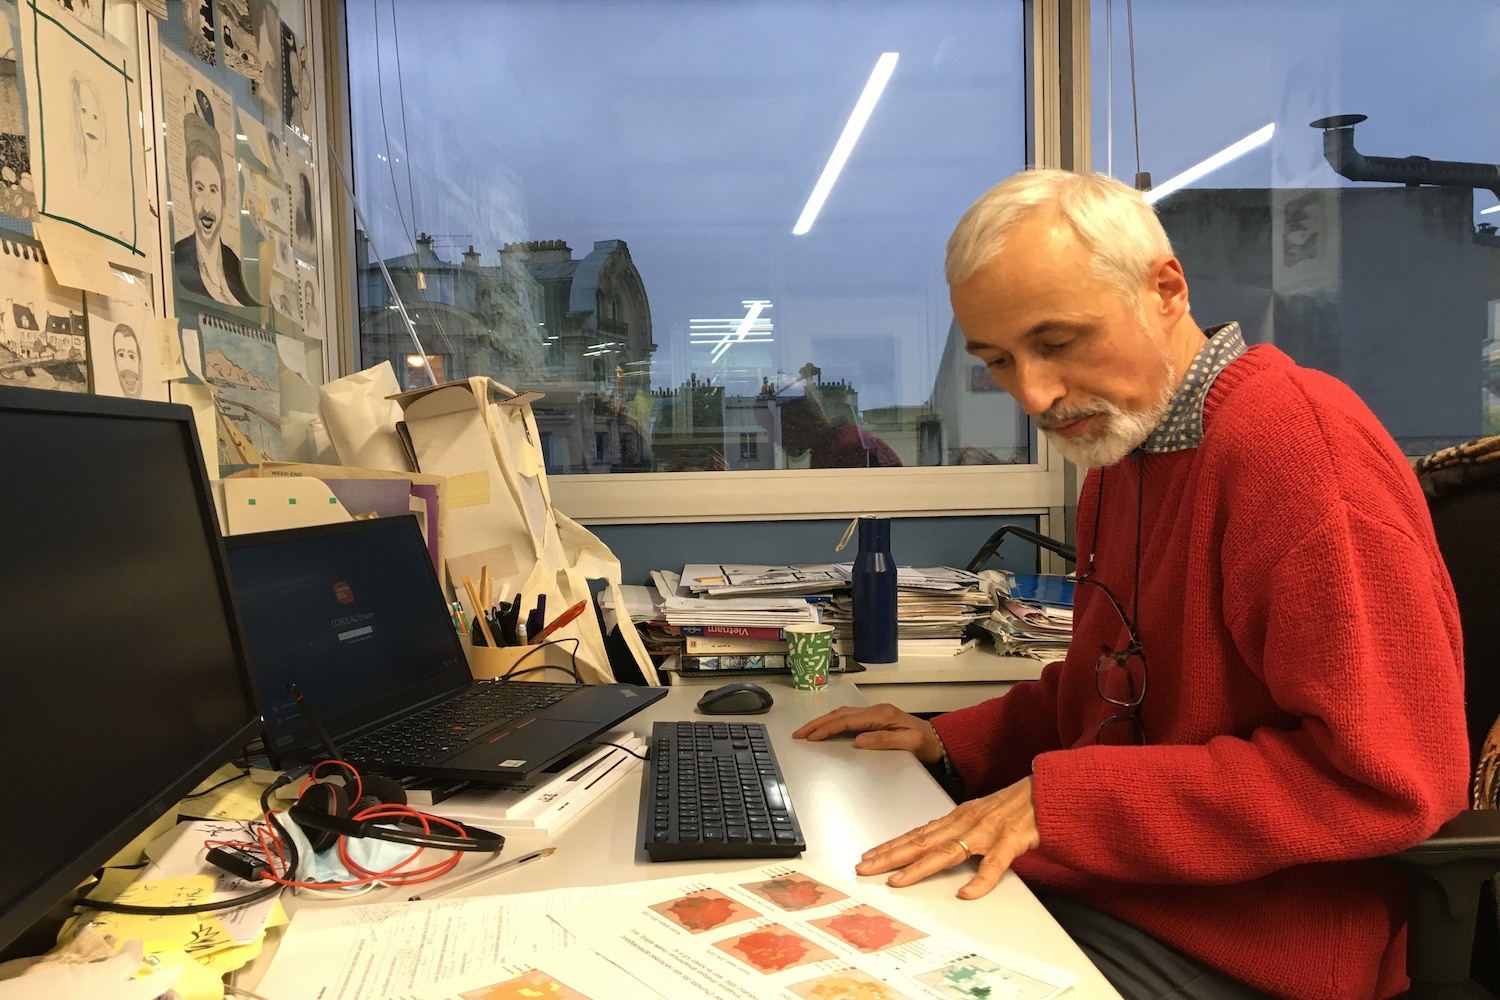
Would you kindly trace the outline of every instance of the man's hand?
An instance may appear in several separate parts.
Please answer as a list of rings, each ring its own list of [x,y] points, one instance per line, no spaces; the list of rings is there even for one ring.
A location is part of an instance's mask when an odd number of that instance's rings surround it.
[[[862,876],[894,871],[886,883],[894,887],[908,886],[930,875],[966,861],[971,856],[981,856],[978,873],[959,890],[958,897],[972,900],[990,892],[1017,857],[1041,845],[1032,801],[1032,778],[1028,778],[993,794],[961,804],[949,814],[865,852],[855,871]]]
[[[794,738],[818,741],[846,732],[860,733],[853,742],[860,749],[897,749],[910,751],[926,765],[936,764],[942,759],[943,749],[932,726],[928,722],[903,712],[888,703],[860,708],[840,707],[803,725],[792,734]]]

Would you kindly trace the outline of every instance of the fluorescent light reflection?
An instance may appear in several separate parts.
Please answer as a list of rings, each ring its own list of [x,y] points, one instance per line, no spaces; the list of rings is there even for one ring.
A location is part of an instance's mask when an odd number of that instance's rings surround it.
[[[841,173],[896,66],[900,53],[886,52],[880,56],[805,206],[792,231],[793,235],[803,235],[809,232]]]
[[[1482,210],[1481,210],[1479,214],[1491,214],[1496,212],[1500,212],[1500,204],[1498,204]]]
[[[1157,186],[1143,195],[1147,204],[1153,204],[1182,188],[1196,181],[1270,141],[1275,131],[1275,126],[1272,122]]]
[[[759,318],[762,311],[772,305],[771,300],[757,299],[753,300],[743,300],[742,304],[748,311],[732,334],[726,334],[719,344],[711,352],[710,363],[717,363],[732,345],[744,341]]]

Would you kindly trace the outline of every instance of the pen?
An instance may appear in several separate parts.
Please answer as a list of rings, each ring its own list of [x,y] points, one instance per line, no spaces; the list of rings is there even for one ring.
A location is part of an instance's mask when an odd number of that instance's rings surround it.
[[[491,632],[489,625],[484,619],[482,612],[483,605],[479,600],[472,578],[464,577],[463,584],[473,606],[475,622],[486,639],[486,644],[492,647],[499,646]]]
[[[528,642],[533,644],[542,642],[554,631],[570,623],[582,613],[587,605],[587,601],[579,601],[561,614],[533,637],[529,637]]]
[[[540,633],[545,625],[546,594],[542,593],[538,595],[535,606],[526,619],[527,643],[534,641],[534,637]]]
[[[498,875],[540,858],[546,857],[554,853],[556,847],[549,847],[541,850],[534,851],[498,865],[485,867],[475,871],[464,877],[423,893],[408,897],[408,902],[434,898]]]

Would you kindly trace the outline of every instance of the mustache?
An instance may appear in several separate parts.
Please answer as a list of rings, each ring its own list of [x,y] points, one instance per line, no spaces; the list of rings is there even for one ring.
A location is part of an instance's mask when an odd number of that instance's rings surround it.
[[[1093,404],[1068,406],[1060,404],[1051,407],[1044,413],[1032,419],[1040,430],[1048,430],[1078,420],[1094,416],[1113,416],[1118,414],[1119,410],[1111,404],[1101,401]]]

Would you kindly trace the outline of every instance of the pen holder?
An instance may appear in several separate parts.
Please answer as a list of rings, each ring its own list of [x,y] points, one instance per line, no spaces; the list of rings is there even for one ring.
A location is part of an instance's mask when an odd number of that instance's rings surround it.
[[[572,681],[573,658],[571,651],[575,640],[567,639],[532,645],[491,647],[474,645],[466,638],[462,638],[461,643],[472,677],[481,680],[492,679],[508,675],[515,671],[526,671],[515,676],[515,680],[546,681],[556,683]]]

